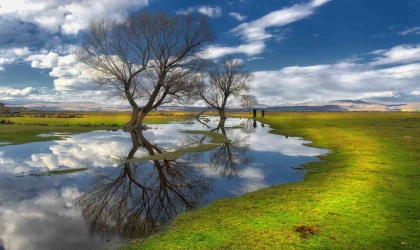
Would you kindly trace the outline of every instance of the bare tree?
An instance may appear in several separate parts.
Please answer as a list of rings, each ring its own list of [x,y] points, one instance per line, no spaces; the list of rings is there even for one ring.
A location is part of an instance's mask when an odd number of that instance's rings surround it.
[[[258,103],[257,98],[253,95],[245,94],[240,97],[240,105],[244,108],[246,108],[251,114],[251,109]]]
[[[237,59],[228,58],[223,60],[218,64],[213,64],[209,72],[209,80],[207,83],[203,82],[198,90],[200,96],[208,106],[215,108],[218,112],[221,119],[226,119],[225,110],[229,97],[233,96],[239,98],[240,95],[249,90],[249,86],[253,79],[253,75],[245,70],[243,67],[243,62]]]
[[[95,82],[102,86],[110,86],[118,97],[128,100],[133,110],[131,120],[128,125],[135,128],[142,127],[142,122],[147,113],[165,103],[182,102],[188,101],[191,93],[201,78],[198,73],[207,65],[202,58],[204,54],[204,45],[215,38],[211,28],[202,16],[184,15],[171,16],[163,12],[154,13],[142,12],[128,16],[124,21],[119,23],[105,19],[91,21],[83,43],[77,54],[77,58],[95,73],[91,76]]]

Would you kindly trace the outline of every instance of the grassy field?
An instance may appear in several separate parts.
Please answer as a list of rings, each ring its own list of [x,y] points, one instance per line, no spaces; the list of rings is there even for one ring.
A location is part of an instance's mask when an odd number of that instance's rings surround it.
[[[17,144],[40,141],[46,141],[61,138],[56,136],[42,137],[38,136],[39,134],[60,133],[79,133],[102,129],[102,130],[111,129],[118,129],[130,120],[130,115],[128,112],[112,113],[106,113],[80,112],[76,114],[83,117],[81,118],[58,118],[58,115],[54,113],[47,113],[47,115],[53,117],[34,117],[34,114],[26,114],[21,117],[2,117],[0,114],[0,120],[9,120],[16,123],[12,125],[6,124],[0,124],[0,143],[5,142],[13,144]],[[179,112],[173,112],[163,113],[151,112],[145,119],[145,124],[159,124],[166,123],[177,120],[181,120],[190,118],[195,114]],[[97,125],[104,124],[104,126],[98,127],[87,127],[77,126],[78,123],[84,124]],[[116,124],[116,127],[106,126]],[[67,115],[73,113],[66,112]]]
[[[274,133],[292,136],[300,136],[313,141],[312,146],[330,149],[330,154],[320,157],[322,161],[304,165],[309,169],[304,181],[276,186],[264,189],[233,199],[221,199],[204,208],[178,216],[167,231],[148,239],[132,243],[125,249],[420,249],[420,113],[280,113],[274,114],[268,113],[263,122],[272,126]]]

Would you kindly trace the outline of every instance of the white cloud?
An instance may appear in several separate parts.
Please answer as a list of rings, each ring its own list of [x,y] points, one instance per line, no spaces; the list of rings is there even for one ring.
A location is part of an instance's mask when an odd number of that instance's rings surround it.
[[[23,89],[6,88],[8,89],[0,89],[0,95],[5,95],[11,97],[25,97],[30,95],[39,93],[39,91],[35,88],[31,87],[27,87]]]
[[[55,90],[58,91],[91,90],[98,88],[92,83],[91,77],[94,73],[93,71],[87,68],[81,63],[78,62],[73,54],[61,56],[57,53],[49,51],[51,52],[45,52],[42,54],[35,54],[28,57],[25,61],[30,61],[32,68],[51,69],[50,76],[55,78],[54,82]]]
[[[51,68],[55,67],[58,63],[58,60],[59,56],[57,53],[53,52],[49,52],[48,54],[37,54],[29,56],[26,60],[29,61],[31,61],[31,66],[34,68],[40,68],[42,69]]]
[[[420,63],[413,63],[404,65],[385,68],[378,68],[370,63],[361,64],[345,62],[338,62],[334,64],[318,65],[301,67],[299,66],[287,67],[280,70],[272,71],[260,71],[254,73],[255,79],[252,92],[258,97],[260,103],[270,105],[278,105],[289,102],[313,101],[318,100],[323,101],[345,99],[364,99],[391,96],[394,96],[396,92],[409,93],[418,89],[418,83],[420,80]]]
[[[247,60],[247,61],[258,60],[264,59],[264,57],[259,57],[253,56],[255,57],[249,57]]]
[[[375,50],[371,52],[367,53],[368,54],[376,55],[380,55],[384,53],[385,51],[386,53],[386,50],[380,49],[379,50]]]
[[[59,1],[51,0],[42,1],[36,0],[17,0],[13,1],[7,0],[0,0],[0,15],[4,15],[18,18],[22,21],[36,24],[40,27],[51,32],[60,32],[64,34],[71,35],[77,34],[81,30],[86,28],[89,21],[92,17],[98,18],[105,17],[119,21],[131,11],[136,10],[148,5],[148,0],[119,0],[121,1],[107,0],[98,1],[94,0],[63,0]]]
[[[27,47],[23,47],[25,48],[12,48],[13,53],[17,56],[21,57],[26,56],[32,53],[31,52]]]
[[[206,6],[200,6],[197,11],[204,15],[206,15],[210,17],[215,18],[220,17],[222,13],[221,8],[218,6],[214,7]]]
[[[315,13],[315,9],[326,3],[331,0],[313,0],[306,4],[297,4],[290,7],[285,8],[281,10],[271,12],[268,14],[258,19],[248,23],[244,23],[231,30],[234,34],[241,36],[244,40],[248,41],[265,40],[270,38],[274,35],[269,34],[266,29],[273,27],[281,27],[297,21],[308,17]]]
[[[400,35],[416,34],[420,34],[420,26],[415,27],[411,28],[410,28],[400,32],[397,33]]]
[[[280,42],[288,37],[288,30],[283,30],[274,35],[267,32],[267,28],[281,27],[308,17],[315,13],[316,8],[330,1],[331,0],[313,0],[305,4],[296,4],[291,7],[284,8],[284,9],[272,12],[262,17],[251,22],[241,24],[234,28],[230,32],[242,38],[245,42],[244,44],[233,46],[212,45],[208,47],[209,55],[208,57],[212,59],[232,54],[245,54],[248,56],[254,56],[263,53],[266,47],[265,42],[268,39],[273,38],[277,41]],[[232,12],[228,14],[235,17],[237,13]],[[183,14],[189,12],[183,10]]]
[[[238,21],[242,21],[246,19],[248,17],[235,12],[230,12],[228,15],[238,20]]]
[[[0,66],[4,65],[5,64],[10,64],[18,60],[19,60],[28,55],[31,53],[29,49],[26,47],[21,47],[23,48],[15,47],[17,48],[1,49],[0,50]],[[3,67],[0,68],[4,69]]]
[[[373,54],[378,55],[370,65],[376,65],[399,64],[416,62],[420,62],[420,44],[416,45],[402,45],[396,46],[389,50],[376,50],[369,53]]]
[[[175,12],[178,14],[185,15],[195,11],[212,18],[217,18],[221,16],[222,14],[222,9],[218,6],[213,7],[209,6],[198,6],[194,7],[190,7],[187,9],[181,9]]]
[[[248,56],[252,56],[260,54],[264,51],[266,45],[262,42],[254,42],[252,43],[244,44],[236,46],[228,47],[217,45],[208,46],[207,49],[207,53],[206,57],[210,59],[213,59],[221,57],[232,54],[245,54]]]
[[[318,7],[325,4],[326,3],[332,0],[313,0],[311,3],[312,7]]]

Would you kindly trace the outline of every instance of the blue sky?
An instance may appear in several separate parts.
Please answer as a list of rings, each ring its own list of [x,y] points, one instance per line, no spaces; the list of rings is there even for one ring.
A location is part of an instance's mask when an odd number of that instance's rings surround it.
[[[247,69],[254,73],[255,79],[252,90],[262,104],[276,105],[312,101],[323,101],[345,99],[356,99],[395,102],[420,102],[420,11],[420,0],[238,0],[224,1],[134,0],[44,0],[0,0],[0,101],[13,104],[38,102],[91,101],[106,104],[125,104],[120,100],[110,98],[107,90],[99,88],[91,83],[88,72],[74,59],[72,53],[80,41],[81,34],[91,18],[109,17],[120,21],[132,11],[151,10],[164,10],[177,16],[192,12],[206,15],[218,38],[207,47],[209,58],[215,60],[228,56],[242,59]]]

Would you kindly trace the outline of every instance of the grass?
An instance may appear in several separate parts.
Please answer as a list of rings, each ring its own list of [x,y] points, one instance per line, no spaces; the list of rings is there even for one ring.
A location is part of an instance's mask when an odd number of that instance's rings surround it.
[[[57,124],[64,124],[75,125],[79,123],[100,124],[104,123],[107,124],[117,124],[121,126],[129,121],[131,117],[129,112],[79,112],[77,116],[82,116],[82,118],[58,118],[56,114],[50,114],[46,113],[46,117],[35,117],[35,114],[26,114],[21,117],[2,117],[0,114],[0,120],[10,120],[16,123],[27,124],[32,124],[41,123],[46,125],[53,126]],[[145,119],[145,124],[156,124],[165,123],[171,120],[178,120],[191,115],[191,113],[181,112],[151,112]],[[67,114],[72,114],[72,112],[63,112],[62,114]]]
[[[184,130],[183,133],[187,134],[200,135],[204,135],[210,139],[209,144],[201,144],[196,146],[181,148],[179,148],[172,152],[167,152],[155,155],[154,155],[131,159],[129,162],[139,162],[152,160],[156,160],[173,159],[181,156],[188,153],[199,152],[210,151],[216,149],[220,143],[226,143],[231,141],[223,135],[213,132],[198,130]]]
[[[61,138],[60,136],[42,137],[38,136],[39,134],[54,133],[79,133],[97,130],[117,129],[129,121],[130,117],[129,113],[99,113],[87,112],[81,113],[77,113],[83,116],[83,118],[60,118],[54,117],[50,118],[36,117],[32,114],[28,114],[21,117],[0,117],[0,120],[9,120],[17,123],[13,125],[0,124],[0,142],[7,142],[11,144],[18,144],[41,141],[47,141]],[[175,112],[169,112],[165,113],[157,112],[152,112],[145,118],[144,123],[147,124],[161,124],[173,121],[191,118],[191,113]],[[105,124],[115,124],[119,127],[104,126],[100,127],[81,127],[76,125],[80,123],[96,125]],[[69,124],[69,126],[55,126],[58,124]],[[0,147],[5,145],[0,145]]]
[[[401,249],[420,249],[420,113],[267,113],[264,122],[273,128],[272,133],[293,136],[300,136],[313,141],[312,146],[330,149],[331,153],[319,158],[323,161],[310,163],[303,166],[309,170],[303,181],[270,187],[232,199],[221,199],[204,208],[177,216],[169,230],[140,242],[128,245],[125,249]]]
[[[37,177],[42,176],[46,176],[61,175],[68,174],[85,171],[89,169],[87,168],[76,168],[72,169],[56,170],[51,170],[46,172],[36,173],[29,174],[29,176],[35,176]]]

